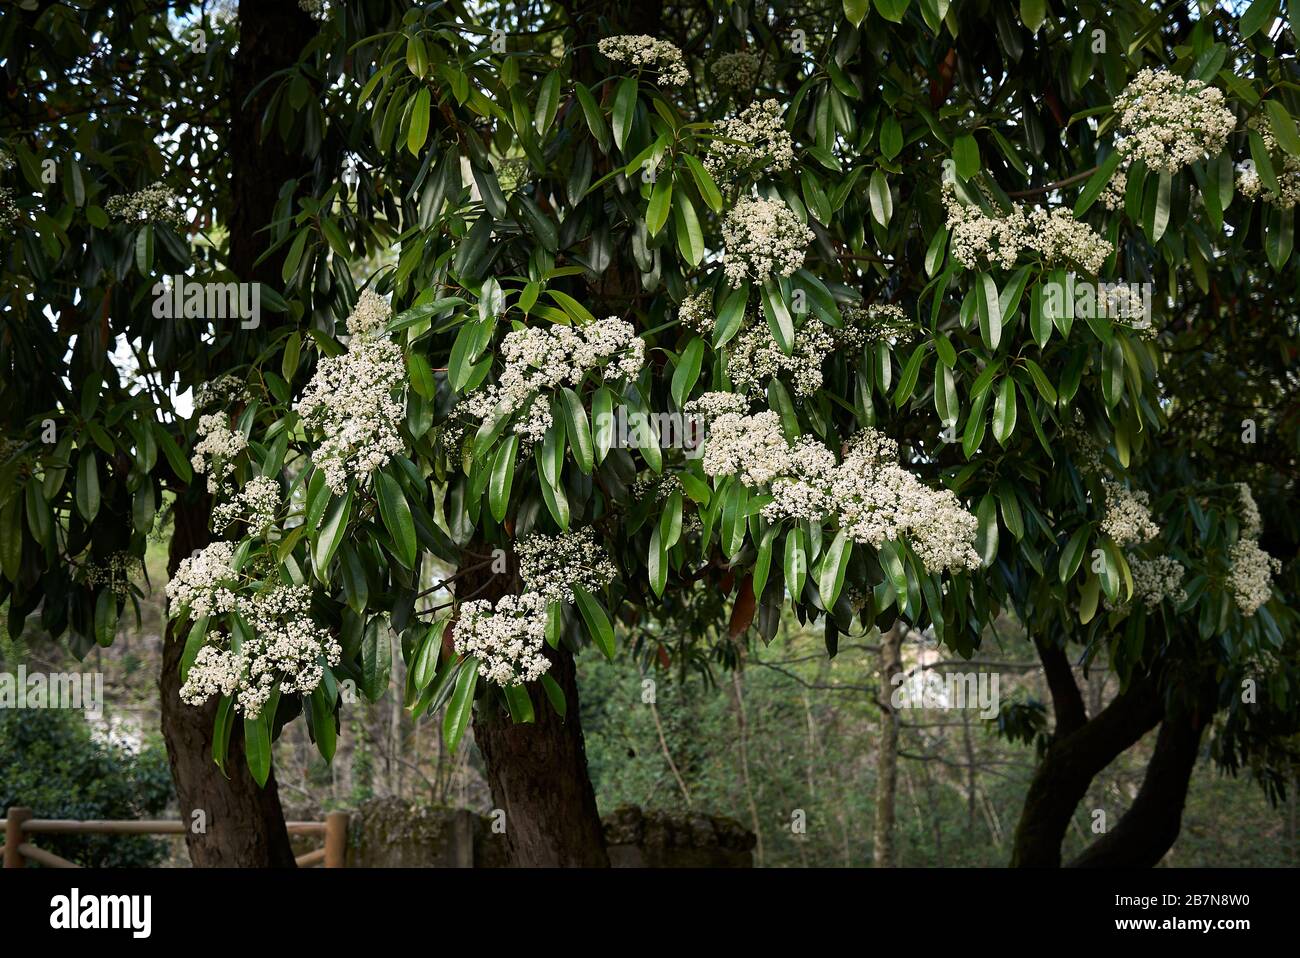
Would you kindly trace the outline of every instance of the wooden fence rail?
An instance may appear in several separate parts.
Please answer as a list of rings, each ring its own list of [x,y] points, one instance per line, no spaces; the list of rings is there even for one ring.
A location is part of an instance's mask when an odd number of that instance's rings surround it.
[[[181,835],[186,833],[186,823],[178,820],[58,820],[33,818],[31,809],[24,807],[10,807],[0,824],[4,829],[5,842],[3,848],[3,868],[22,868],[28,859],[46,867],[63,868],[82,867],[43,849],[24,839],[28,835],[55,834]],[[327,868],[346,868],[346,851],[348,824],[348,812],[329,812],[324,821],[302,821],[286,823],[289,834],[323,837],[324,847],[296,857],[299,867],[323,866]]]

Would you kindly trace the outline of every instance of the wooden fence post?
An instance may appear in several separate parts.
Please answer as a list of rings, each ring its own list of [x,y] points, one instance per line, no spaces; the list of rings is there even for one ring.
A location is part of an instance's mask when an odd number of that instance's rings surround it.
[[[349,813],[341,811],[327,812],[325,824],[325,842],[324,849],[325,853],[324,868],[346,868],[346,855],[349,820]]]
[[[7,811],[5,835],[4,858],[3,864],[5,868],[20,868],[24,866],[24,859],[18,848],[24,842],[22,831],[22,823],[32,817],[32,809],[25,807],[11,807]]]

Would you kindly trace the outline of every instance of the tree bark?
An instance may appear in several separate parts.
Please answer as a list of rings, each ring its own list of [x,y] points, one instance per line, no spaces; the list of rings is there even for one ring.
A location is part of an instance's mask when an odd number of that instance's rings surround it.
[[[1181,829],[1181,817],[1203,734],[1214,713],[1214,689],[1210,684],[1202,693],[1200,701],[1194,709],[1169,710],[1164,718],[1140,789],[1133,803],[1114,828],[1096,840],[1071,863],[1072,867],[1150,868],[1158,864],[1175,842]]]
[[[1015,867],[1060,867],[1061,845],[1074,812],[1096,775],[1159,723],[1164,713],[1158,684],[1153,677],[1138,677],[1100,713],[1089,721],[1082,714],[1082,701],[1064,654],[1054,655],[1055,647],[1040,645],[1039,652],[1043,659],[1059,722],[1064,719],[1065,730],[1057,729],[1031,782],[1017,827],[1011,865]]]
[[[529,689],[536,721],[516,725],[505,710],[476,705],[473,718],[474,740],[483,758],[493,801],[505,814],[506,862],[513,867],[608,867],[610,863],[585,755],[575,664],[572,653],[561,643],[560,648],[544,650],[552,663],[549,673],[565,694],[565,716],[561,719],[540,687]],[[516,587],[516,576],[485,569],[467,572],[457,586],[458,595],[496,601]],[[490,554],[491,547],[476,540],[466,548],[471,562]]]
[[[160,681],[161,723],[182,818],[187,823],[186,840],[192,864],[197,867],[295,867],[273,771],[264,788],[259,788],[249,772],[244,756],[241,723],[236,723],[226,764],[228,778],[212,759],[212,731],[217,704],[214,700],[201,708],[188,705],[179,700],[180,668],[186,633],[176,631],[176,622],[169,622],[165,634]],[[208,542],[209,498],[196,488],[178,498],[173,511],[174,528],[169,550],[168,571],[172,576],[183,559]],[[197,821],[193,815],[196,811],[203,813]]]
[[[901,622],[896,622],[892,628],[881,634],[878,698],[880,713],[880,732],[877,755],[877,773],[873,851],[873,865],[878,868],[891,868],[897,865],[895,842],[896,804],[899,720],[891,702],[894,676],[902,671],[901,649],[903,630]]]

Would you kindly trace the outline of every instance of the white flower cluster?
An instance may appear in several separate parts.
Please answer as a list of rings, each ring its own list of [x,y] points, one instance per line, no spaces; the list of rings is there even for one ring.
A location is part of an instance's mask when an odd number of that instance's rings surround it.
[[[748,410],[749,402],[745,396],[729,392],[706,392],[695,399],[687,402],[684,407],[684,412],[688,415],[702,418],[707,424],[726,414],[743,415]]]
[[[480,661],[480,675],[490,682],[504,686],[514,686],[538,679],[550,668],[550,662],[542,652],[545,640],[547,600],[538,593],[526,593],[518,596],[506,596],[497,601],[495,608],[485,600],[467,601],[460,606],[459,615],[453,631],[453,645],[457,653],[475,657]]]
[[[328,18],[328,0],[298,0],[298,6],[304,12],[309,14],[314,19],[322,21]]]
[[[737,286],[749,279],[760,282],[770,275],[788,276],[803,266],[806,246],[815,238],[813,232],[801,222],[796,214],[782,202],[758,198],[742,198],[728,214],[723,225],[723,237],[725,245],[724,269],[730,284]]]
[[[1124,159],[1111,176],[1099,197],[1099,202],[1106,208],[1113,211],[1124,209],[1129,160]]]
[[[157,183],[137,192],[110,197],[104,204],[107,214],[128,223],[138,222],[160,223],[179,228],[185,225],[184,211],[180,208],[178,199],[171,188],[161,183]]]
[[[906,540],[929,572],[978,567],[981,561],[973,546],[979,522],[949,489],[932,490],[897,463],[898,446],[878,431],[866,429],[851,442],[843,461],[837,464],[833,452],[813,437],[800,437],[793,447],[785,441],[777,414],[768,410],[751,417],[725,413],[713,423],[705,448],[703,468],[709,476],[736,475],[748,486],[769,486],[774,500],[763,508],[763,516],[773,522],[789,519],[820,521],[831,517],[852,540],[879,548],[886,542]]]
[[[1274,171],[1281,192],[1276,192],[1266,188],[1260,178],[1253,160],[1245,160],[1237,165],[1237,189],[1247,198],[1262,196],[1265,201],[1284,209],[1293,207],[1300,203],[1300,158],[1280,149],[1268,117],[1260,116],[1249,121],[1248,125],[1258,131],[1273,162]]]
[[[1131,489],[1111,479],[1102,479],[1105,495],[1105,512],[1101,526],[1101,531],[1111,537],[1117,545],[1125,546],[1143,543],[1160,536],[1160,527],[1153,521],[1149,507],[1149,495],[1143,490]]]
[[[1155,607],[1166,599],[1179,604],[1187,597],[1182,585],[1186,570],[1182,564],[1170,556],[1162,555],[1149,560],[1135,555],[1129,555],[1128,561],[1133,580],[1135,597],[1148,607]]]
[[[820,389],[823,381],[822,364],[826,356],[834,349],[835,340],[821,322],[813,320],[796,331],[793,353],[788,356],[781,350],[766,326],[757,324],[741,332],[732,343],[728,357],[727,370],[737,390],[747,394],[763,389],[767,380],[784,372],[789,374],[797,396],[810,396]]]
[[[1239,522],[1241,535],[1247,538],[1258,539],[1262,531],[1262,517],[1256,501],[1248,484],[1244,482],[1236,483],[1239,512]]]
[[[616,568],[595,541],[590,527],[552,537],[542,534],[533,534],[518,544],[515,551],[520,563],[520,575],[529,593],[539,594],[548,601],[574,602],[574,586],[593,592],[605,588],[617,574]]]
[[[685,492],[684,487],[679,476],[672,474],[657,474],[651,471],[638,474],[631,485],[631,499],[636,502],[642,502],[651,498],[656,502],[666,501],[674,492]]]
[[[738,115],[722,121],[715,126],[714,134],[717,138],[711,142],[706,153],[704,163],[710,175],[721,182],[726,182],[737,176],[757,172],[779,172],[790,169],[794,162],[793,142],[783,123],[783,109],[775,98],[750,104]]]
[[[476,420],[490,419],[499,407],[509,412],[524,412],[513,429],[528,442],[540,441],[551,424],[550,391],[562,385],[578,386],[590,371],[601,368],[603,378],[610,379],[635,377],[644,363],[644,344],[631,324],[612,316],[580,327],[556,326],[545,329],[531,327],[512,331],[503,339],[499,351],[506,365],[496,384],[490,384],[466,398],[468,414]]]
[[[194,403],[195,409],[203,409],[216,405],[224,408],[236,403],[245,401],[248,397],[247,387],[243,380],[231,374],[222,374],[215,379],[201,384],[195,389]]]
[[[858,350],[873,342],[893,342],[914,332],[916,326],[899,306],[892,304],[872,304],[866,307],[853,305],[842,308],[841,313],[845,324],[842,328],[834,330],[833,335],[838,346],[845,350]]]
[[[1117,148],[1132,160],[1141,160],[1152,171],[1173,173],[1205,156],[1220,153],[1235,125],[1235,117],[1224,105],[1223,92],[1196,79],[1187,80],[1167,71],[1147,68],[1140,71],[1115,100],[1118,124]]]
[[[315,625],[310,618],[310,588],[306,586],[279,586],[238,600],[238,609],[254,631],[236,650],[209,643],[200,649],[179,694],[190,705],[200,705],[214,694],[235,695],[235,708],[250,718],[258,716],[278,684],[281,692],[310,694],[323,679],[324,665],[337,666],[342,653],[339,644],[328,631]],[[219,644],[224,637],[218,632],[214,637]]]
[[[602,39],[598,43],[599,52],[611,61],[627,63],[639,67],[650,67],[658,71],[661,82],[671,86],[681,86],[690,79],[681,50],[673,43],[644,35],[620,35]]]
[[[124,596],[130,594],[131,577],[135,574],[144,575],[143,561],[138,557],[124,551],[120,551],[111,555],[105,563],[89,563],[84,570],[85,580],[88,585],[95,586],[106,585],[115,595]]]
[[[1257,609],[1268,602],[1272,593],[1271,575],[1281,572],[1281,562],[1262,550],[1256,540],[1243,537],[1234,544],[1230,552],[1229,583],[1240,611],[1246,616],[1253,616]]]
[[[1045,266],[1074,266],[1089,274],[1097,274],[1113,250],[1113,245],[1088,225],[1075,219],[1071,211],[1065,208],[1046,210],[1017,203],[1007,215],[988,215],[978,205],[961,202],[950,185],[945,185],[944,194],[953,256],[967,268],[977,268],[984,264],[1009,269],[1014,266],[1022,252],[1041,257]]]
[[[398,429],[404,415],[404,404],[392,396],[405,382],[405,367],[400,347],[375,333],[381,332],[390,312],[386,302],[371,291],[365,291],[348,319],[347,327],[352,336],[347,353],[332,357],[321,357],[297,407],[305,423],[321,432],[323,439],[312,455],[313,463],[324,472],[327,484],[335,494],[344,494],[351,476],[369,476],[405,448]]]
[[[16,161],[12,152],[5,148],[0,148],[0,172],[7,172],[15,167]]]
[[[192,616],[197,618],[230,611],[236,607],[236,598],[230,587],[235,578],[233,567],[235,543],[227,541],[215,541],[196,554],[181,561],[175,574],[167,584],[166,593],[169,601],[179,607],[188,608]]]
[[[742,91],[752,91],[759,78],[761,65],[758,57],[746,51],[739,51],[720,55],[710,68],[714,81],[719,87]]]
[[[258,533],[267,529],[275,520],[280,508],[280,485],[272,477],[258,476],[252,479],[228,502],[217,505],[213,512],[214,529],[222,530],[237,520],[244,522],[251,533]]]
[[[22,219],[22,215],[14,199],[14,192],[9,187],[0,187],[0,230],[11,231]]]
[[[233,459],[247,449],[247,440],[245,436],[228,428],[228,417],[224,412],[201,415],[196,432],[201,438],[194,448],[191,465],[195,472],[208,474],[207,491],[212,494],[217,492],[223,480],[234,471]]]
[[[683,326],[707,337],[711,337],[715,329],[716,321],[712,303],[712,293],[707,290],[685,296],[679,309],[679,319]]]

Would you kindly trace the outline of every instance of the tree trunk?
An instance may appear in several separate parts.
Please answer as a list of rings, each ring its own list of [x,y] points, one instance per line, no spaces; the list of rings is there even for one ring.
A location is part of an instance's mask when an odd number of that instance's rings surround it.
[[[1057,727],[1031,782],[1017,827],[1011,865],[1015,867],[1060,867],[1061,845],[1075,810],[1096,775],[1158,723],[1164,714],[1157,681],[1149,677],[1138,677],[1100,713],[1088,721],[1066,657],[1058,647],[1038,643],[1054,702]]]
[[[891,703],[894,676],[902,672],[901,650],[903,631],[902,622],[896,622],[892,628],[881,634],[878,698],[880,713],[880,735],[878,744],[873,853],[873,865],[878,868],[891,868],[897,865],[895,842],[896,805],[899,719]]]
[[[200,708],[180,702],[180,665],[186,636],[170,621],[165,634],[160,681],[161,723],[192,864],[197,867],[294,867],[295,863],[278,796],[274,773],[260,789],[249,772],[244,756],[241,723],[236,723],[226,764],[228,779],[212,759],[212,731],[217,704],[213,701]],[[174,529],[169,551],[168,572],[174,574],[181,561],[209,541],[207,526],[211,502],[196,488],[178,498],[173,511]]]
[[[1149,868],[1158,864],[1175,842],[1181,829],[1181,819],[1202,736],[1214,713],[1214,688],[1207,684],[1196,709],[1169,711],[1163,721],[1140,789],[1133,803],[1114,828],[1096,840],[1071,863],[1072,867]]]
[[[493,801],[505,814],[506,861],[511,867],[608,867],[610,863],[585,755],[574,657],[562,642],[559,649],[544,649],[552,664],[549,673],[565,694],[565,718],[559,717],[540,687],[529,689],[536,721],[516,725],[506,711],[475,706],[473,721],[474,740],[483,758]],[[515,575],[484,568],[467,572],[457,585],[458,595],[494,601],[511,592],[517,583]],[[470,562],[491,554],[491,547],[475,539],[466,549]]]

